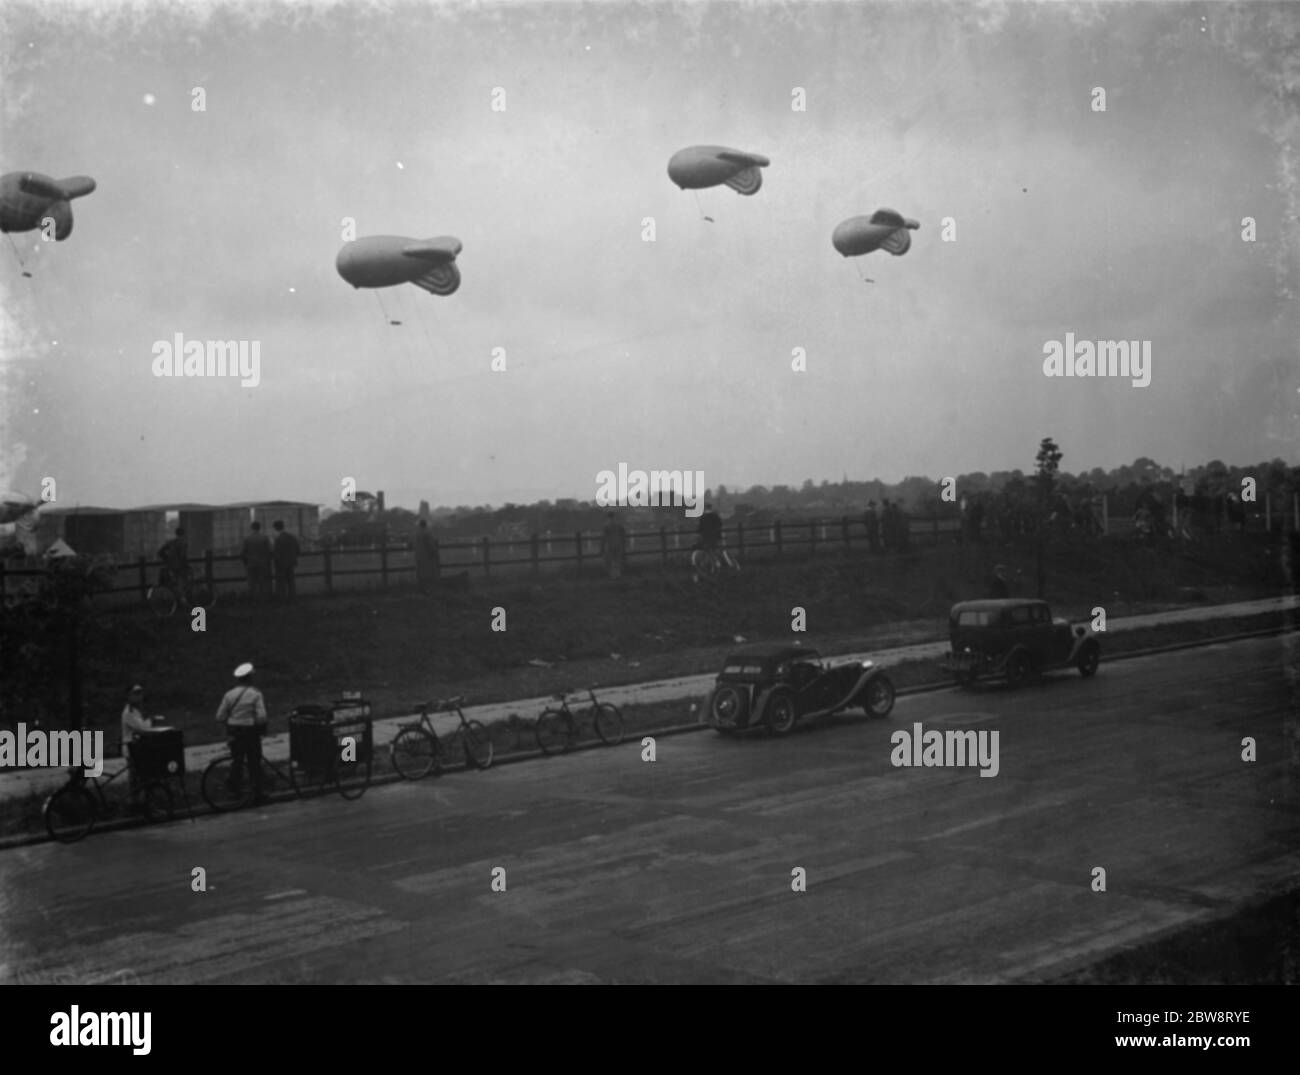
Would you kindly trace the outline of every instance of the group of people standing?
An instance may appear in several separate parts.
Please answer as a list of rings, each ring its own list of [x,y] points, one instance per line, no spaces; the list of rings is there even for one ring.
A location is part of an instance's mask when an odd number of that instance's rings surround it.
[[[286,530],[282,521],[277,520],[272,524],[276,536],[273,540],[263,533],[260,522],[252,522],[250,534],[244,540],[240,557],[245,566],[251,596],[255,599],[266,600],[272,598],[272,578],[274,578],[274,597],[283,600],[292,600],[296,595],[295,572],[301,549],[298,539]]]
[[[870,552],[875,553],[906,550],[909,546],[909,535],[910,527],[907,514],[898,503],[883,498],[878,512],[875,500],[869,501],[864,516]]]
[[[260,522],[253,522],[241,549],[240,558],[246,570],[250,593],[254,599],[271,599],[273,592],[276,598],[288,601],[296,596],[296,566],[301,554],[300,541],[286,529],[283,522],[277,519],[273,524],[274,540],[263,534]],[[188,544],[185,528],[177,526],[174,531],[174,536],[159,549],[158,557],[162,565],[160,582],[183,594],[192,577]]]

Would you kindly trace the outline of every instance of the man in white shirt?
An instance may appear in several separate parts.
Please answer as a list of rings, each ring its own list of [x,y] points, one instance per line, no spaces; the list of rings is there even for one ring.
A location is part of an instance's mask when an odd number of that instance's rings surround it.
[[[261,774],[261,737],[266,733],[268,718],[264,698],[252,681],[254,666],[244,662],[234,672],[235,684],[223,697],[216,714],[216,720],[225,724],[229,735],[232,755],[231,784],[237,790],[246,764],[252,780],[255,802],[262,802]]]
[[[154,727],[151,718],[144,715],[143,709],[144,687],[136,683],[128,691],[126,703],[121,715],[121,740],[122,752],[128,762],[130,786],[133,794],[139,792],[139,785],[137,772],[130,755],[130,743],[135,737],[168,730]]]

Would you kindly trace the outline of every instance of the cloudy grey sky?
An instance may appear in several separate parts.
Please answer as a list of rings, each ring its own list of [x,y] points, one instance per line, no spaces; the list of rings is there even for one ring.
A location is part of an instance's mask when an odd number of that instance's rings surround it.
[[[64,244],[26,233],[0,251],[4,309],[0,484],[37,494],[42,476],[55,476],[61,505],[290,498],[333,504],[346,475],[406,506],[594,496],[600,469],[702,469],[710,486],[1030,468],[1040,437],[1055,436],[1071,472],[1149,456],[1166,465],[1297,457],[1300,429],[1297,293],[1300,9],[1290,4],[559,4],[92,5],[8,2],[0,7],[0,170],[93,175],[99,189],[74,204],[76,229]],[[462,288],[447,299],[411,287],[354,291],[334,271],[346,216],[365,234],[460,237]],[[1045,378],[1042,346],[1072,331],[1077,339],[1149,339],[1152,383]],[[188,339],[260,340],[261,384],[154,377],[151,346],[180,332]],[[768,155],[759,194],[677,190],[665,172],[675,150],[706,142]],[[921,222],[908,255],[841,259],[829,242],[838,221],[885,205]],[[494,348],[505,348],[507,372],[489,370]],[[1241,241],[1245,216],[1257,220],[1257,242]],[[804,348],[808,372],[791,371],[793,349]],[[1106,90],[1106,112],[1093,111],[1093,87]]]

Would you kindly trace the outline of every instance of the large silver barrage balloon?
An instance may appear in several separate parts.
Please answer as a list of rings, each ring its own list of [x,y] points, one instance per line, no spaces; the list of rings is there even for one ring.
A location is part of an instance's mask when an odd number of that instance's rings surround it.
[[[668,176],[681,189],[700,189],[721,185],[725,185],[743,195],[754,195],[762,186],[762,176],[759,169],[770,164],[769,159],[761,155],[718,146],[696,146],[683,149],[673,155],[668,164]]]
[[[833,246],[844,257],[862,256],[881,248],[896,256],[901,256],[911,248],[910,230],[920,229],[916,220],[906,219],[892,209],[879,209],[870,216],[858,216],[847,219],[835,228],[832,237]]]
[[[96,190],[96,182],[88,176],[77,176],[59,180],[34,172],[14,172],[0,176],[0,232],[23,232],[44,227],[44,220],[51,219],[54,224],[54,238],[59,241],[66,239],[73,231],[73,217],[70,201],[85,196]]]
[[[357,239],[345,245],[336,258],[336,268],[342,278],[356,288],[382,288],[410,282],[434,295],[449,296],[459,288],[461,280],[456,258],[463,248],[460,240],[448,235],[423,240],[396,236],[371,236]]]

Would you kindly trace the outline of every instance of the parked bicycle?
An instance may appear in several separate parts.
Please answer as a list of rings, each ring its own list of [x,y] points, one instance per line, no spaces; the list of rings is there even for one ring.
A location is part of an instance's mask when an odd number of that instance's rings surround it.
[[[211,609],[217,600],[215,587],[209,585],[205,579],[194,579],[191,575],[177,580],[164,568],[159,574],[158,583],[147,591],[147,604],[158,618],[165,618],[174,614],[179,607],[190,610],[196,607]]]
[[[494,756],[494,745],[488,729],[478,720],[467,720],[463,712],[464,695],[445,700],[419,703],[412,707],[419,715],[419,722],[403,725],[390,745],[390,756],[394,769],[407,780],[421,779],[430,772],[441,773],[445,761],[459,754],[463,754],[467,768],[471,766],[484,770],[491,766]],[[454,711],[460,719],[459,727],[444,739],[439,739],[429,714]]]
[[[566,700],[574,691],[566,690],[551,696],[560,703],[559,707],[548,707],[537,719],[535,734],[538,747],[547,755],[571,749],[583,738],[584,725],[589,722],[602,742],[608,745],[616,745],[623,740],[623,717],[620,710],[612,704],[598,702],[593,688],[586,689],[591,705],[575,712]]]
[[[69,780],[49,796],[42,808],[44,824],[50,836],[59,842],[73,843],[87,836],[99,822],[134,813],[151,822],[171,820],[175,815],[174,797],[170,786],[173,779],[180,781],[181,792],[188,810],[189,802],[184,789],[184,763],[183,742],[179,730],[166,729],[175,734],[149,742],[152,750],[147,754],[140,739],[130,746],[138,755],[131,763],[106,778],[86,776],[82,768],[69,769]],[[131,765],[136,765],[138,785],[130,791],[119,784],[114,794],[106,794],[106,789],[130,773]],[[126,790],[125,797],[116,793]]]
[[[253,776],[242,765],[235,771],[233,753],[229,751],[211,760],[203,773],[199,787],[204,801],[216,812],[232,811],[246,807],[254,800]],[[291,763],[284,766],[278,765],[262,755],[260,763],[261,771],[261,791],[263,799],[271,798],[289,791],[295,797],[301,797],[303,792],[293,775]],[[233,740],[228,740],[228,747],[233,745]]]
[[[278,764],[261,755],[261,788],[263,800],[289,792],[296,798],[334,788],[344,800],[360,799],[370,784],[373,761],[373,734],[368,705],[346,702],[330,708],[312,705],[298,706],[290,715],[290,757],[287,764]],[[253,775],[235,763],[232,751],[213,758],[202,775],[201,794],[213,811],[224,812],[244,808],[254,800]]]

